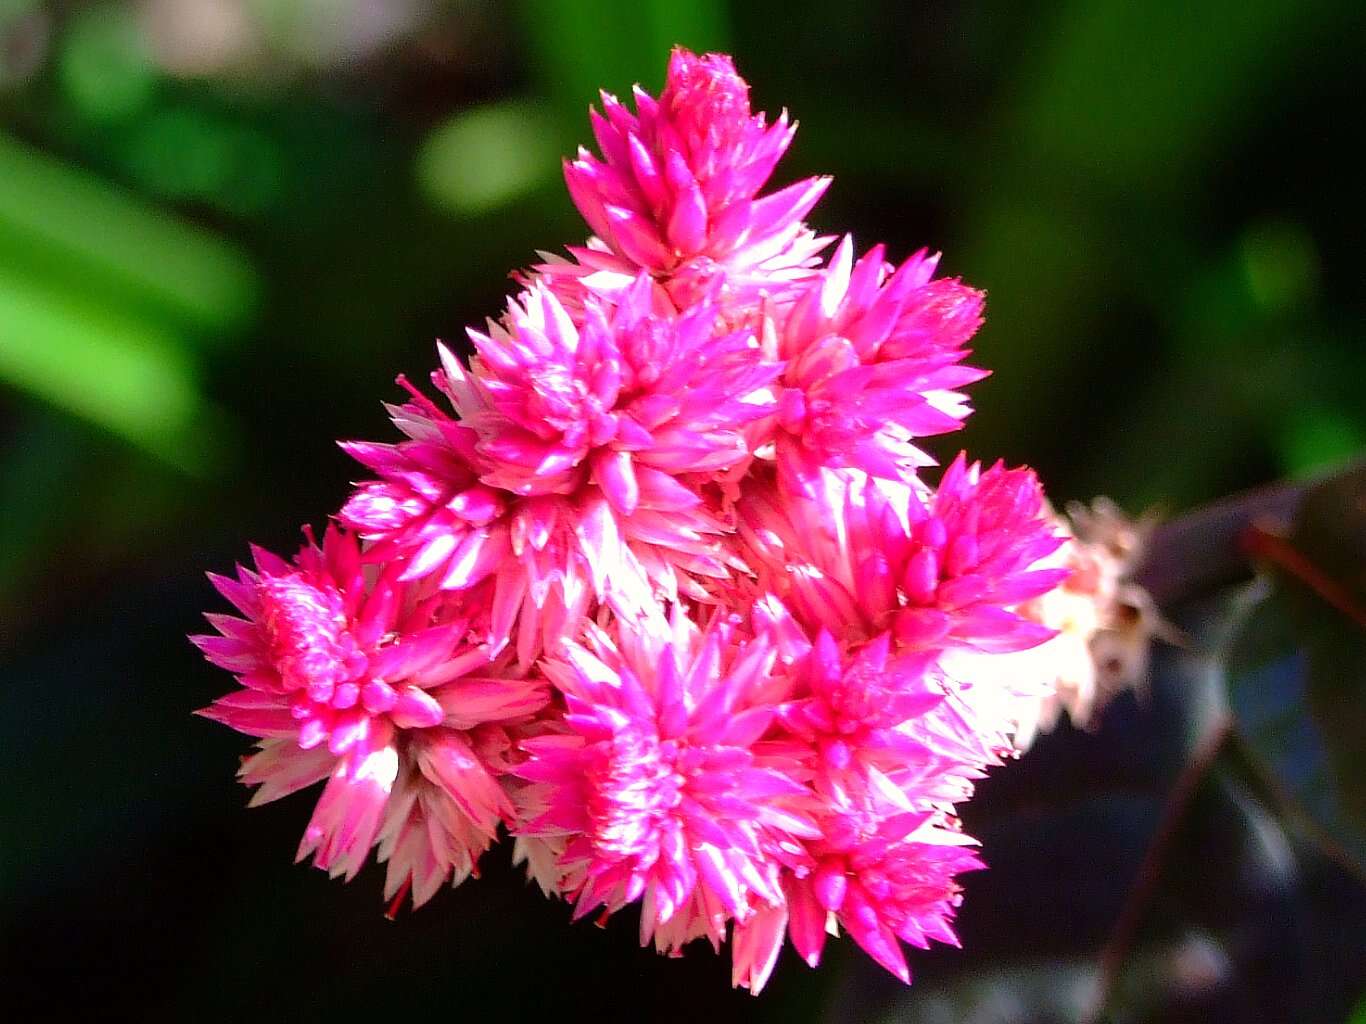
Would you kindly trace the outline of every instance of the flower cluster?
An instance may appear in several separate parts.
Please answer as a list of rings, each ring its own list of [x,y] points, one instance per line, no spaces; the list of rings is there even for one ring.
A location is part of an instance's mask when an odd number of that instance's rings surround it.
[[[194,640],[242,685],[201,713],[260,740],[239,774],[261,804],[327,779],[298,852],[331,873],[354,877],[372,851],[387,865],[386,897],[419,905],[469,875],[503,828],[540,887],[573,903],[575,917],[639,906],[641,942],[673,954],[695,938],[730,945],[734,984],[760,990],[786,941],[812,966],[841,929],[897,978],[910,980],[903,944],[953,943],[960,874],[982,867],[955,813],[985,771],[1016,751],[1015,738],[1051,691],[1042,673],[1017,682],[996,668],[1054,635],[1031,610],[1068,575],[1055,552],[1063,541],[1032,472],[955,460],[939,473],[922,440],[957,429],[970,411],[962,390],[985,374],[963,362],[982,318],[983,294],[937,272],[937,257],[921,252],[895,266],[879,245],[857,257],[853,240],[817,236],[803,221],[830,181],[819,177],[764,192],[795,128],[755,112],[729,57],[676,50],[660,97],[636,90],[633,110],[606,93],[592,119],[598,148],[565,163],[566,184],[594,237],[516,276],[521,290],[471,340],[468,358],[442,346],[430,390],[401,381],[409,397],[390,409],[398,440],[342,444],[367,473],[318,543],[312,534],[291,562],[257,550],[253,567],[212,581],[241,616],[208,615],[218,634]]]

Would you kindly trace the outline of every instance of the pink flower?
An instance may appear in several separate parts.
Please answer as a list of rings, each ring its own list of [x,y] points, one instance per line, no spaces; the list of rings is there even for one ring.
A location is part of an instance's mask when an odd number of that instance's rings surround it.
[[[404,582],[432,580],[440,590],[476,594],[489,603],[484,639],[495,652],[503,649],[516,630],[519,662],[528,666],[543,645],[551,647],[575,629],[593,597],[590,580],[604,578],[627,558],[604,498],[584,502],[554,495],[521,498],[491,489],[479,481],[474,431],[451,417],[413,388],[410,402],[390,408],[394,423],[408,438],[398,443],[342,442],[341,447],[379,478],[361,483],[337,515],[338,520],[367,542],[364,560],[399,564]],[[624,585],[641,574],[633,566],[617,575]],[[433,375],[441,388],[446,377]]]
[[[1049,639],[1054,631],[1023,614],[1021,604],[1056,587],[1068,570],[1038,564],[1061,543],[1032,472],[995,466],[985,471],[959,457],[945,472],[937,491],[825,473],[816,497],[791,499],[771,481],[751,486],[737,506],[740,530],[763,585],[775,589],[801,624],[813,634],[823,628],[852,646],[889,632],[898,651],[931,655],[938,683],[950,697],[940,714],[961,719],[950,731],[956,746],[976,749],[979,764],[992,764],[1015,749],[1012,736],[1027,724],[1041,697],[1036,684],[1020,685],[959,651],[992,656],[1029,649]]]
[[[373,586],[366,581],[356,540],[337,528],[327,530],[321,550],[310,540],[291,564],[259,548],[255,552],[256,571],[239,568],[237,580],[211,575],[215,587],[248,617],[208,616],[221,635],[192,638],[211,662],[234,673],[244,689],[217,700],[203,713],[241,731],[264,737],[292,736],[305,751],[326,743],[331,754],[341,756],[375,730],[437,726],[445,715],[428,688],[461,673],[449,671],[452,657],[463,636],[465,620],[450,614],[456,605],[420,599],[386,572]],[[474,663],[485,661],[483,653],[475,652]],[[468,651],[460,661],[471,664]]]
[[[579,918],[602,905],[609,914],[638,899],[642,901],[641,943],[654,940],[668,950],[700,933],[719,943],[728,919],[746,920],[759,906],[781,902],[777,873],[782,863],[800,854],[795,837],[817,835],[801,806],[808,790],[790,776],[785,760],[765,758],[760,742],[775,717],[772,645],[761,639],[739,640],[734,624],[719,617],[703,632],[679,611],[670,623],[643,630],[618,630],[615,638],[593,628],[587,646],[569,645],[545,669],[565,698],[564,732],[527,739],[522,746],[528,757],[515,773],[546,787],[545,812],[522,825],[523,835],[567,837],[560,863]]]
[[[746,922],[736,924],[732,931],[732,988],[746,988],[756,997],[765,986],[776,964],[788,927],[789,916],[787,904],[785,900],[777,904],[762,907]]]
[[[599,150],[565,163],[565,182],[595,237],[517,278],[523,288],[473,341],[467,363],[441,345],[436,402],[418,390],[388,411],[402,436],[394,443],[346,442],[342,447],[368,470],[318,547],[312,537],[292,563],[258,550],[254,567],[213,581],[243,616],[208,615],[219,635],[193,638],[211,662],[235,674],[242,687],[200,712],[260,740],[239,773],[261,803],[328,779],[298,851],[329,872],[353,877],[373,848],[386,867],[385,897],[420,905],[471,874],[503,824],[515,835],[514,857],[545,892],[573,900],[575,918],[640,903],[640,941],[672,956],[698,937],[719,948],[730,931],[733,983],[757,992],[769,978],[785,938],[814,966],[827,934],[842,929],[897,978],[910,980],[902,943],[952,942],[959,874],[980,867],[955,815],[985,771],[1005,757],[1049,695],[1013,679],[1009,666],[1052,635],[1037,602],[1068,574],[1051,556],[1062,542],[1031,471],[954,461],[934,487],[919,476],[934,460],[916,444],[959,427],[970,411],[962,390],[986,374],[963,363],[982,316],[982,293],[936,275],[937,259],[920,252],[896,268],[877,245],[858,260],[847,236],[822,268],[826,243],[802,222],[830,182],[814,177],[763,195],[796,128],[756,113],[729,56],[675,50],[658,100],[637,88],[633,111],[608,94],[591,118]]]
[[[525,620],[519,650],[525,659],[569,634],[591,595],[631,616],[654,601],[654,593],[704,595],[691,577],[720,577],[729,571],[715,538],[725,527],[703,500],[701,485],[750,457],[743,428],[772,411],[768,386],[781,367],[761,361],[757,344],[744,332],[717,333],[715,309],[704,302],[680,317],[653,313],[650,281],[643,274],[613,308],[594,299],[577,325],[550,291],[538,285],[510,303],[504,324],[491,323],[486,333],[470,332],[477,351],[468,370],[443,347],[443,373],[433,377],[460,417],[454,420],[420,395],[395,411],[395,422],[410,439],[395,446],[351,442],[342,446],[382,478],[362,485],[340,513],[341,520],[374,544],[366,558],[404,558],[409,580],[435,576],[443,589],[463,589],[494,578],[492,640],[506,642],[519,611]]]
[[[808,766],[816,792],[834,804],[881,803],[909,811],[911,798],[964,799],[971,792],[961,778],[976,774],[982,765],[951,730],[942,729],[943,714],[931,715],[947,698],[934,673],[934,653],[892,654],[890,636],[885,633],[847,656],[830,633],[822,628],[808,656],[794,666],[797,698],[784,702],[778,709],[779,722],[796,743],[792,756]]]
[[[1032,471],[995,465],[984,471],[959,456],[944,474],[935,492],[922,486],[882,485],[874,480],[824,473],[819,491],[810,499],[790,499],[771,484],[755,483],[738,505],[740,531],[763,568],[761,575],[773,585],[808,629],[824,629],[851,640],[867,639],[889,629],[902,650],[938,650],[959,646],[994,652],[1027,649],[1051,637],[1052,631],[1013,611],[1014,607],[1055,587],[1067,574],[1065,569],[1034,569],[1034,564],[1062,543],[1043,504],[1041,487]]]
[[[310,539],[292,564],[257,548],[254,570],[239,567],[236,579],[210,575],[215,586],[245,617],[208,614],[219,634],[191,638],[211,662],[234,673],[243,688],[217,700],[199,713],[261,740],[259,752],[244,761],[240,776],[246,784],[260,786],[252,805],[274,800],[330,776],[298,851],[299,860],[312,853],[316,866],[351,879],[360,868],[385,823],[395,785],[416,767],[440,790],[426,801],[438,818],[464,817],[452,828],[469,843],[441,861],[447,874],[474,849],[481,853],[512,809],[478,757],[464,773],[440,771],[443,753],[468,747],[463,730],[530,716],[546,702],[545,686],[520,680],[468,677],[475,670],[491,671],[487,651],[468,644],[470,614],[461,602],[405,584],[392,566],[367,577],[355,538],[334,527],[327,530],[321,549]]]
[[[704,477],[733,467],[749,455],[742,428],[772,411],[772,400],[766,389],[782,367],[761,361],[756,341],[745,332],[716,332],[716,307],[705,301],[676,316],[654,314],[649,276],[640,274],[613,310],[595,299],[588,303],[583,323],[577,326],[551,292],[537,285],[509,305],[506,327],[492,322],[487,333],[469,332],[478,353],[467,376],[452,360],[447,362],[448,387],[461,420],[475,431],[483,484],[518,494],[575,494],[591,481],[619,513],[628,517],[640,509],[669,514],[694,509],[701,501],[679,478],[694,474]]]
[[[943,815],[911,812],[884,817],[837,811],[822,821],[823,839],[807,845],[816,866],[803,877],[787,876],[788,933],[800,956],[811,966],[818,965],[825,941],[827,918],[832,916],[874,960],[907,984],[911,976],[898,940],[926,949],[930,940],[959,945],[950,923],[961,900],[956,875],[985,866],[965,845],[973,842],[957,832]]]
[[[634,115],[611,94],[602,93],[603,114],[590,112],[601,159],[581,148],[577,158],[564,166],[570,195],[596,236],[585,248],[572,249],[577,265],[553,264],[537,268],[554,276],[595,276],[597,286],[614,287],[612,279],[644,269],[664,282],[666,291],[683,307],[719,275],[736,292],[770,292],[802,274],[825,244],[800,223],[828,186],[829,178],[810,178],[756,199],[796,132],[784,112],[772,126],[750,110],[747,84],[736,72],[730,57],[718,54],[699,56],[680,48],[671,55],[666,86],[657,100],[636,86]]]
[[[1037,568],[1036,563],[1064,543],[1065,537],[1056,532],[1037,477],[1028,469],[1007,469],[999,462],[984,471],[960,454],[945,472],[931,502],[912,502],[908,507],[911,543],[903,549],[904,561],[894,562],[906,604],[894,617],[894,631],[902,645],[921,647],[947,643],[988,651],[1006,652],[1030,648],[1052,637],[1053,631],[1016,612],[1013,607],[1053,589],[1069,575],[1066,568]]]
[[[976,723],[962,713],[961,702],[937,670],[933,653],[894,654],[888,634],[847,652],[822,628],[806,655],[794,661],[788,673],[790,694],[777,710],[778,728],[763,745],[766,753],[802,767],[797,777],[808,778],[818,800],[819,837],[801,837],[803,857],[786,865],[781,873],[783,900],[736,924],[732,940],[733,983],[757,993],[768,977],[785,933],[810,965],[818,963],[829,917],[839,922],[876,961],[907,981],[908,973],[897,939],[924,946],[927,938],[955,941],[947,924],[958,898],[955,874],[981,865],[959,847],[974,843],[957,830],[952,805],[971,796],[973,782],[996,756],[975,734]]]
[[[982,294],[952,279],[932,279],[938,259],[921,251],[894,271],[878,245],[854,264],[852,240],[846,235],[828,267],[801,288],[794,307],[778,329],[777,357],[786,362],[775,432],[776,456],[784,484],[808,492],[824,468],[851,467],[882,478],[902,479],[932,461],[910,443],[912,439],[957,430],[970,410],[958,389],[987,375],[984,371],[959,365],[968,353],[964,346],[981,324]]]
[[[338,517],[371,544],[366,560],[404,560],[403,580],[435,578],[441,588],[461,591],[493,578],[490,638],[497,648],[507,641],[520,615],[518,650],[524,664],[571,633],[594,597],[632,615],[654,602],[654,591],[703,597],[692,576],[724,576],[728,568],[714,538],[724,529],[697,492],[701,483],[750,456],[742,428],[771,411],[765,388],[780,368],[762,362],[749,335],[714,332],[715,313],[704,304],[681,318],[653,314],[649,281],[642,276],[614,310],[594,301],[578,326],[549,291],[536,287],[510,304],[504,325],[490,324],[488,333],[470,332],[478,351],[468,371],[443,347],[443,372],[432,377],[459,414],[455,420],[418,393],[392,417],[408,439],[394,446],[350,441],[342,447],[381,478],[359,486]]]
[[[408,891],[415,909],[428,901],[448,879],[455,886],[476,871],[477,860],[496,838],[499,824],[514,821],[515,812],[503,779],[511,767],[507,757],[513,743],[502,723],[488,723],[469,730],[446,728],[424,730],[413,735],[378,836],[377,860],[387,863],[384,897],[392,901],[391,917]],[[542,689],[495,684],[506,690],[500,713],[519,719],[538,709],[545,697]],[[472,711],[457,692],[443,695],[446,703]]]

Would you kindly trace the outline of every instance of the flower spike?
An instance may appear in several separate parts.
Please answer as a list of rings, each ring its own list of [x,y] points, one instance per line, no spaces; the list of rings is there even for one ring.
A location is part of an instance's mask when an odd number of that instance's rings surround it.
[[[755,112],[730,56],[674,50],[659,97],[636,88],[630,106],[605,93],[590,119],[596,146],[565,162],[565,184],[594,237],[524,274],[500,315],[470,332],[468,359],[440,344],[429,392],[398,379],[408,398],[387,408],[398,438],[341,444],[365,471],[318,544],[313,536],[290,561],[257,549],[252,567],[211,579],[239,614],[209,614],[215,633],[191,639],[240,685],[199,713],[257,739],[239,774],[261,804],[322,783],[297,855],[350,880],[374,852],[391,915],[477,873],[478,858],[505,830],[537,886],[599,920],[638,904],[641,944],[675,956],[696,939],[731,948],[732,984],[759,993],[788,941],[809,966],[819,964],[828,935],[846,932],[875,962],[908,983],[907,947],[958,943],[953,927],[962,874],[983,867],[957,815],[979,778],[1019,751],[1059,699],[1059,681],[1073,677],[1048,599],[1077,563],[1032,471],[955,459],[932,483],[928,440],[958,428],[971,411],[963,391],[987,372],[965,364],[983,313],[983,293],[937,271],[938,258],[922,250],[896,266],[878,244],[859,257],[847,235],[821,263],[828,242],[804,223],[831,180],[819,176],[775,188],[768,184],[796,126]]]

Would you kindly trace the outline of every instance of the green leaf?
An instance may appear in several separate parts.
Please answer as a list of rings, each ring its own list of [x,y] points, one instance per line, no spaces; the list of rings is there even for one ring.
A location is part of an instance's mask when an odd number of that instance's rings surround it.
[[[240,328],[252,322],[262,283],[246,255],[235,245],[174,217],[75,165],[64,163],[0,134],[0,254],[9,266],[64,268],[78,293],[106,292],[122,307],[138,306],[211,335]]]
[[[1309,661],[1307,682],[1309,709],[1323,731],[1330,768],[1339,781],[1345,810],[1357,828],[1366,833],[1366,622],[1362,621],[1361,610],[1366,608],[1366,465],[1359,465],[1309,490],[1299,512],[1290,543],[1341,588],[1346,607],[1327,607],[1324,594],[1312,594],[1298,581],[1287,581],[1286,586],[1293,599],[1295,619],[1303,635]]]
[[[195,474],[212,472],[222,455],[218,448],[228,426],[200,391],[195,367],[175,330],[89,301],[77,293],[50,288],[0,267],[0,379],[103,428],[184,471]]]
[[[1274,571],[1243,594],[1244,616],[1227,652],[1231,704],[1251,753],[1262,761],[1274,781],[1336,844],[1362,864],[1366,864],[1366,656],[1366,629],[1352,618],[1352,609],[1366,608],[1366,468],[1359,465],[1308,489],[1284,542],[1273,537],[1267,549]]]

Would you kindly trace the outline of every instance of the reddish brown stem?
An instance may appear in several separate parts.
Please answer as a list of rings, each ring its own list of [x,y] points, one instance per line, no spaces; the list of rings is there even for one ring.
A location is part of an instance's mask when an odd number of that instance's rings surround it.
[[[1240,541],[1243,550],[1252,556],[1275,565],[1299,581],[1325,602],[1360,627],[1366,630],[1366,610],[1361,607],[1350,592],[1311,561],[1283,537],[1254,524],[1243,531]]]
[[[1159,883],[1167,856],[1199,786],[1232,732],[1232,719],[1225,714],[1211,724],[1177,777],[1119,916],[1099,960],[1099,974],[1092,1002],[1082,1019],[1089,1024],[1097,1024],[1114,993],[1123,965],[1129,954],[1146,911]]]

